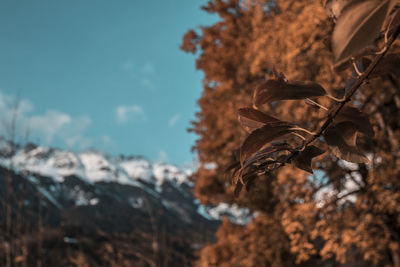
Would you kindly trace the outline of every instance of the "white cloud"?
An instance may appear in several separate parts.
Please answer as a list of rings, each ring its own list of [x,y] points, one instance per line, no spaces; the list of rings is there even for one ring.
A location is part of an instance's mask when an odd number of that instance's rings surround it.
[[[87,115],[83,115],[78,117],[72,118],[70,123],[61,128],[60,134],[56,135],[63,139],[69,148],[73,148],[84,149],[90,148],[93,144],[93,139],[86,136],[85,137],[84,133],[90,126],[92,122],[91,118]]]
[[[176,114],[170,118],[168,122],[168,125],[171,127],[175,126],[176,123],[180,120],[181,116],[181,114]]]
[[[48,110],[44,115],[40,115],[31,117],[30,120],[29,126],[32,132],[40,133],[44,137],[47,144],[52,142],[56,134],[65,126],[71,123],[72,120],[70,116],[55,110]]]
[[[3,94],[0,90],[0,109],[1,127],[5,130],[4,128],[10,128],[11,122],[15,112],[16,118],[14,118],[18,121],[25,117],[27,113],[31,112],[33,109],[33,105],[30,101],[23,99],[18,99],[14,96]],[[4,134],[4,132],[0,130],[0,134]]]
[[[12,138],[12,128],[14,127],[15,134],[19,134],[21,131],[25,131],[27,130],[23,127],[27,125],[26,124],[26,118],[27,114],[33,110],[33,106],[31,102],[27,100],[18,98],[14,96],[5,94],[0,91],[0,134],[7,138]]]
[[[130,120],[135,119],[139,119],[143,120],[145,119],[145,115],[142,107],[138,105],[133,105],[129,106],[125,105],[121,105],[117,107],[115,111],[116,117],[118,123],[124,123],[129,121]]]
[[[6,138],[10,138],[10,127],[13,114],[15,107],[15,103],[18,103],[16,121],[15,123],[16,127],[15,131],[18,138],[25,135],[29,132],[30,139],[35,141],[40,140],[46,145],[52,145],[54,141],[60,141],[69,148],[76,148],[80,149],[89,147],[92,143],[91,139],[85,136],[84,132],[88,129],[92,122],[90,117],[86,115],[73,117],[63,112],[56,110],[47,110],[42,114],[31,114],[35,112],[34,106],[28,99],[22,99],[18,100],[15,96],[5,94],[0,91],[0,120],[2,124],[0,128],[0,135],[4,135]]]

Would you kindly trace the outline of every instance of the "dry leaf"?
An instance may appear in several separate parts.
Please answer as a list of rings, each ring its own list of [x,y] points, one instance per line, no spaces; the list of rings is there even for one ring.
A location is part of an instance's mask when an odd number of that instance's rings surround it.
[[[235,185],[234,194],[235,197],[238,197],[244,185],[246,186],[246,191],[249,191],[251,186],[254,182],[257,177],[258,177],[256,174],[252,173],[248,173],[244,175],[243,180],[244,183],[240,182],[239,182]]]
[[[250,191],[251,186],[253,185],[255,180],[257,177],[257,175],[253,175],[249,176],[246,180],[246,190],[247,192]]]
[[[307,147],[302,151],[301,151],[292,159],[291,164],[292,164],[298,168],[306,171],[310,173],[313,173],[311,165],[312,159],[324,153],[325,151],[315,146],[312,145]]]
[[[339,17],[332,36],[332,45],[336,63],[347,59],[348,57],[353,56],[361,50],[372,43],[378,35],[388,13],[390,7],[391,1],[387,0],[382,1],[380,0],[372,0],[368,1],[362,1],[352,5],[345,9],[343,13]]]
[[[346,106],[342,108],[342,109],[335,119],[335,123],[339,123],[347,121],[352,122],[357,131],[364,134],[365,136],[370,137],[370,138],[374,136],[374,132],[368,116],[355,107]]]
[[[267,147],[259,151],[253,156],[246,160],[243,165],[243,169],[246,168],[251,165],[258,161],[262,160],[262,159],[266,160],[268,156],[269,156],[277,152],[286,151],[290,151],[292,148],[287,144],[279,146],[273,146]]]
[[[258,110],[251,108],[242,108],[237,111],[238,116],[238,119],[241,124],[241,125],[246,131],[250,133],[256,129],[257,129],[267,124],[281,122],[279,119],[275,118],[264,113]]]
[[[396,28],[400,26],[400,8],[398,8],[394,13],[392,16],[392,18],[388,27],[388,36],[391,36],[394,32],[396,29]]]
[[[356,145],[357,129],[353,123],[348,121],[345,121],[340,123],[332,125],[325,131],[323,135],[327,143],[331,148],[336,157],[350,162],[357,163],[367,163],[370,161],[357,149]]]
[[[226,166],[225,172],[228,172],[238,167],[240,167],[240,162],[235,162],[233,163],[227,167]]]
[[[314,97],[322,96],[326,94],[326,91],[319,84],[313,83],[306,84],[296,83],[291,84],[286,82],[282,80],[268,80],[257,87],[254,93],[253,98],[253,102],[255,106],[259,106],[263,104],[275,101],[282,100],[296,100]]]
[[[240,157],[241,165],[252,155],[265,145],[270,142],[291,132],[293,132],[289,129],[293,127],[289,124],[285,125],[280,125],[276,126],[268,124],[260,128],[253,131],[246,139],[242,145],[240,151]]]
[[[237,182],[239,183],[236,183],[234,191],[234,196],[237,197],[238,197],[243,187],[243,184],[241,182]]]
[[[325,4],[325,7],[327,11],[330,16],[335,18],[339,17],[343,9],[348,5],[351,0],[327,0]]]
[[[397,77],[400,77],[400,56],[397,54],[387,54],[376,67],[369,77],[372,78],[377,77],[388,74],[392,74]],[[367,64],[371,62],[366,60],[364,60],[368,63]]]

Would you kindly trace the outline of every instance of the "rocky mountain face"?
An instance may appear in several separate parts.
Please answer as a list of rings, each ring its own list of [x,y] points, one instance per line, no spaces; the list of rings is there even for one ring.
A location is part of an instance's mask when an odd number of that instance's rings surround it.
[[[219,224],[221,218],[224,214],[235,223],[244,224],[251,218],[246,210],[224,205],[213,207],[205,207],[194,198],[191,191],[193,184],[190,179],[192,170],[161,163],[153,163],[141,157],[125,156],[112,157],[95,151],[88,151],[77,154],[67,151],[38,146],[31,144],[13,150],[9,143],[2,141],[0,147],[0,188],[2,217],[0,216],[2,243],[0,258],[2,263],[12,262],[16,266],[32,266],[39,263],[44,266],[191,266],[196,257],[196,250],[214,240],[215,231]]]

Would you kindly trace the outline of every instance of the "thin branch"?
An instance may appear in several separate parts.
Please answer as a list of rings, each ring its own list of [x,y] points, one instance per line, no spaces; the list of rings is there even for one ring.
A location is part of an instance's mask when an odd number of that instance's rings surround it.
[[[362,184],[358,181],[357,180],[352,174],[354,172],[358,173],[359,175],[359,171],[358,170],[356,171],[350,171],[349,173],[349,177],[359,188],[363,188],[365,186]]]
[[[336,197],[330,201],[324,204],[324,207],[326,207],[332,204],[336,203],[341,200],[354,194],[360,193],[361,192],[365,190],[361,189],[356,189],[358,190],[351,191],[344,194],[340,196]]]
[[[352,64],[355,71],[358,76],[358,77],[362,75],[362,71],[359,70],[356,63],[355,62],[353,58],[352,60]]]
[[[297,133],[293,132],[292,134],[298,137],[304,141],[306,141],[306,138],[303,136]]]
[[[316,134],[316,133],[308,131],[309,130],[299,127],[293,127],[295,128],[290,128],[290,130],[295,131],[301,131],[306,133],[312,136]]]
[[[326,129],[331,125],[335,118],[340,112],[345,105],[347,103],[351,101],[353,96],[363,83],[367,80],[370,75],[374,70],[378,64],[388,52],[390,47],[400,34],[400,26],[398,26],[391,37],[388,40],[385,46],[386,48],[382,53],[377,55],[369,66],[357,80],[345,95],[342,100],[338,102],[329,110],[328,115],[325,121],[319,130],[304,143],[304,148],[310,145],[323,134]],[[277,164],[275,168],[267,170],[260,173],[264,174],[279,168],[289,163],[291,159],[295,157],[299,152],[298,150],[292,152],[279,164]]]
[[[327,110],[329,109],[324,106],[314,101],[309,98],[306,98],[306,102],[307,101],[311,104],[316,106],[326,111],[329,111]]]
[[[339,102],[340,103],[344,101],[345,100],[344,96],[343,98],[337,98],[329,94],[326,94],[325,96],[332,100],[336,101],[334,102]]]

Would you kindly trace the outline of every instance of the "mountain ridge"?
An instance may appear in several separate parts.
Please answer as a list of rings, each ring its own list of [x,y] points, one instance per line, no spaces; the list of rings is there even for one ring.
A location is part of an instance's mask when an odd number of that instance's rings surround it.
[[[68,247],[83,244],[82,235],[88,240],[103,238],[108,239],[104,245],[114,246],[123,239],[125,249],[119,252],[136,263],[141,262],[131,251],[140,251],[146,255],[142,261],[144,267],[150,261],[168,260],[172,264],[181,264],[182,259],[176,256],[169,258],[169,253],[182,254],[192,262],[197,249],[214,240],[216,230],[223,216],[227,216],[235,224],[245,224],[253,217],[248,210],[224,204],[215,207],[203,206],[192,194],[193,183],[191,176],[193,170],[164,163],[155,163],[138,156],[112,156],[96,151],[87,151],[78,153],[30,144],[15,149],[8,143],[2,142],[0,146],[0,191],[3,196],[7,196],[13,208],[11,220],[18,220],[18,211],[24,216],[28,228],[36,228],[39,221],[57,235],[48,243],[59,242]],[[130,236],[144,238],[139,243],[131,241]],[[83,258],[94,261],[93,257],[84,253]],[[0,222],[4,227],[7,223],[3,218]],[[97,248],[93,255],[99,256]],[[49,264],[55,259],[47,258]],[[13,196],[8,193],[11,187]],[[81,252],[75,251],[74,257]],[[2,205],[3,210],[8,208]]]

